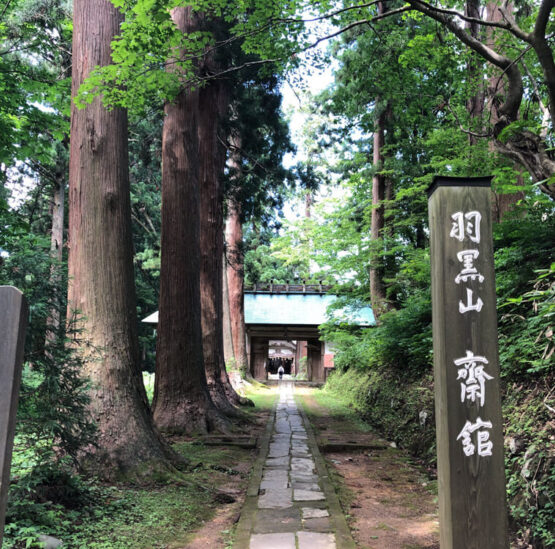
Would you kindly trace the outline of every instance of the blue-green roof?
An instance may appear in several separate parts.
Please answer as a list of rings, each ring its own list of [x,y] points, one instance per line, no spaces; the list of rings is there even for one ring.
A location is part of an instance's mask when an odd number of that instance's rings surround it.
[[[327,312],[328,307],[336,301],[337,297],[333,295],[309,294],[274,294],[246,293],[244,297],[245,313],[245,324],[311,325],[317,326],[331,319]],[[376,324],[371,307],[363,307],[352,311],[344,309],[332,310],[333,318],[353,324],[367,326]]]
[[[304,325],[318,326],[328,321],[330,317],[327,313],[328,307],[336,301],[337,296],[321,294],[290,294],[282,293],[276,294],[246,293],[244,297],[245,315],[245,324],[270,325],[275,324],[279,325],[306,326]],[[362,326],[375,325],[375,318],[371,307],[365,306],[355,310],[339,309],[332,310],[333,317],[339,321]],[[159,321],[157,311],[143,320],[143,322],[155,324]]]

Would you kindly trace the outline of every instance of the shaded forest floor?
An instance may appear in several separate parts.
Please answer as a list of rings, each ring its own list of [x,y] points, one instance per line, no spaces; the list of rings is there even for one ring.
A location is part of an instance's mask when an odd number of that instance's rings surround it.
[[[276,387],[254,385],[248,395],[257,406],[246,411],[252,417],[247,436],[192,438],[175,438],[171,441],[175,449],[189,460],[189,468],[181,479],[153,479],[151,485],[138,487],[125,485],[92,485],[86,489],[88,496],[74,506],[62,506],[45,501],[40,522],[41,533],[61,539],[66,547],[104,549],[226,549],[232,547],[235,527],[239,518],[253,464],[258,454],[252,442],[263,433],[277,395]],[[296,394],[306,411],[315,431],[320,449],[326,460],[330,474],[358,547],[370,549],[409,549],[438,547],[435,483],[402,452],[373,434],[351,409],[327,393],[314,388],[296,387]],[[8,532],[5,547],[23,547],[20,541],[12,545]],[[37,524],[37,520],[29,516],[30,524]]]
[[[394,448],[371,432],[367,426],[358,420],[354,412],[325,393],[313,388],[297,387],[296,394],[306,411],[315,431],[320,449],[326,459],[331,476],[358,547],[370,549],[439,549],[436,485],[420,467],[412,462],[403,451]],[[246,484],[240,480],[232,489],[244,491],[235,504],[220,506],[211,519],[202,526],[181,549],[224,548],[232,544],[234,524],[238,518]],[[268,396],[264,396],[264,389],[253,395],[258,404],[268,404]],[[249,460],[245,455],[245,460],[233,466],[241,470]],[[259,408],[261,417],[265,415],[263,408]]]

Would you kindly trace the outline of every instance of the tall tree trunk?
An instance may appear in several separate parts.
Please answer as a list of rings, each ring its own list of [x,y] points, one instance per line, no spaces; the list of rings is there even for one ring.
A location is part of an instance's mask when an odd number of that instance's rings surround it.
[[[249,372],[246,339],[244,305],[244,265],[243,242],[243,232],[241,220],[241,206],[232,196],[228,201],[228,214],[226,228],[227,263],[226,267],[229,293],[229,304],[234,352],[237,366],[243,378],[251,377]],[[240,174],[240,162],[237,151],[242,147],[239,137],[232,137],[232,143],[233,147],[230,162],[232,168]]]
[[[495,127],[499,122],[501,117],[499,111],[500,102],[498,96],[504,94],[504,83],[502,75],[498,70],[489,77],[487,89],[488,93],[488,102],[490,113],[490,124]],[[494,221],[500,222],[505,214],[506,214],[525,196],[523,192],[509,193],[501,193],[493,192],[492,201],[492,217]],[[487,21],[498,22],[504,21],[504,17],[499,8],[499,5],[490,1],[487,5]],[[491,48],[495,45],[495,36],[494,29],[490,28],[488,30],[487,43]],[[515,168],[516,179],[515,184],[522,185],[524,180],[520,174],[522,168],[516,163]],[[488,145],[492,154],[495,153],[498,147],[495,141],[491,140]],[[512,3],[508,3],[504,8],[510,13],[512,13],[513,7]]]
[[[376,127],[373,138],[373,166],[376,171],[372,179],[372,204],[371,227],[371,239],[373,243],[378,243],[383,242],[383,232],[385,225],[385,213],[383,201],[384,201],[386,189],[386,178],[380,172],[383,166],[383,149],[385,137],[385,122],[386,114],[384,110],[379,116],[376,122]],[[385,287],[383,280],[383,255],[381,250],[375,250],[372,256],[370,269],[369,273],[370,277],[370,294],[373,311],[377,319],[387,309]]]
[[[153,411],[156,424],[163,430],[174,432],[206,432],[213,429],[227,430],[229,426],[212,401],[209,394],[204,365],[201,320],[200,273],[200,199],[198,159],[199,90],[186,89],[181,92],[173,103],[166,104],[162,141],[162,219],[160,293],[155,385]],[[175,8],[171,15],[182,32],[193,32],[198,29],[198,21],[190,8]]]
[[[91,379],[91,408],[99,429],[98,447],[94,451],[92,466],[97,465],[101,473],[108,475],[121,471],[128,472],[147,462],[165,464],[170,451],[163,443],[153,425],[140,372],[132,249],[127,142],[127,115],[123,109],[105,110],[98,98],[83,110],[79,110],[72,103],[70,153],[69,223],[69,268],[68,319],[76,309],[81,316],[79,322],[90,345],[82,350],[86,361],[83,373]],[[110,43],[119,30],[122,19],[120,14],[108,0],[75,0],[74,9],[72,97],[76,94],[83,80],[96,65],[103,66],[110,62]]]
[[[240,404],[240,398],[231,385],[225,367],[223,341],[223,323],[222,282],[224,247],[223,212],[223,200],[224,196],[222,181],[226,158],[226,150],[219,138],[220,119],[227,114],[229,103],[229,95],[222,82],[215,80],[200,90],[199,95],[198,152],[201,214],[200,223],[200,282],[204,363],[209,393],[216,406],[227,413],[234,412],[230,403]]]
[[[305,218],[310,218],[311,216],[311,212],[313,201],[313,196],[311,192],[307,192],[305,196]]]
[[[227,276],[227,259],[224,253],[222,275],[222,290],[223,312],[224,360],[226,365],[226,369],[229,367],[234,367],[236,363],[235,353],[233,345],[233,338],[231,324],[231,319],[229,301],[229,288]]]
[[[473,146],[477,144],[479,138],[474,133],[482,133],[482,118],[484,107],[485,96],[482,82],[483,72],[480,66],[480,62],[473,56],[470,60],[467,67],[468,81],[474,88],[470,97],[467,101],[467,109],[471,123],[471,130],[475,132],[468,135],[470,145]],[[465,13],[469,18],[481,19],[480,8],[480,0],[467,0],[465,6]],[[478,40],[480,37],[480,25],[474,22],[468,22],[467,26],[472,36]]]
[[[62,279],[60,270],[63,258],[64,231],[65,189],[66,181],[63,175],[66,171],[64,168],[64,172],[56,172],[57,183],[54,189],[51,208],[52,214],[50,254],[55,263],[51,266],[50,282],[54,292],[49,303],[50,307],[49,315],[46,322],[46,347],[51,343],[55,341],[60,327],[61,311],[61,303],[60,298],[62,289],[61,287]],[[63,167],[67,169],[66,161]]]
[[[385,211],[383,203],[386,191],[386,178],[380,172],[383,167],[383,149],[385,142],[385,128],[387,109],[383,109],[376,120],[373,138],[373,166],[375,173],[372,179],[372,204],[371,227],[371,240],[374,244],[383,248],[380,244],[383,240],[383,233],[385,226]],[[387,308],[385,286],[383,280],[383,255],[381,250],[375,249],[372,255],[369,273],[370,297],[374,314],[377,320]],[[384,2],[377,3],[378,15],[383,15],[386,10]],[[380,108],[380,99],[376,98],[375,109]]]

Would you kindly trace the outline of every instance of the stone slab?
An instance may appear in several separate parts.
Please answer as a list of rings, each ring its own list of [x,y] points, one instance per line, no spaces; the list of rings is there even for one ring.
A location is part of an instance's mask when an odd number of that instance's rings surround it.
[[[321,489],[318,483],[314,482],[301,482],[293,480],[291,484],[292,484],[292,488],[295,490],[301,490],[320,491]]]
[[[269,452],[267,457],[281,457],[288,456],[290,451],[290,443],[275,442],[270,444]]]
[[[295,506],[281,509],[259,509],[256,518],[256,522],[252,533],[260,533],[295,532],[302,529],[300,510]]]
[[[301,458],[293,457],[291,460],[291,467],[292,473],[304,474],[307,475],[312,474],[315,470],[315,463],[312,459],[308,458]]]
[[[273,478],[271,479],[287,478],[288,476],[288,471],[286,471],[278,469],[264,469],[263,472],[263,477],[264,479],[268,479]]]
[[[291,507],[293,503],[292,500],[292,491],[289,487],[288,489],[274,490],[267,490],[264,494],[259,496],[258,503],[258,507],[262,509],[277,509]]]
[[[291,479],[293,483],[317,483],[318,481],[318,476],[314,474],[299,473],[291,472]]]
[[[297,535],[299,549],[336,549],[335,536],[332,534],[309,532],[298,532]],[[265,548],[269,549],[269,547]]]
[[[269,533],[267,534],[252,534],[249,549],[295,549],[295,533]]]
[[[322,517],[318,518],[314,518],[303,520],[304,530],[316,532],[328,532],[332,531],[329,517]]]
[[[325,496],[323,492],[319,491],[306,490],[298,489],[294,489],[293,493],[295,501],[320,501],[325,500]]]
[[[301,510],[303,519],[309,519],[329,517],[329,513],[327,509],[322,509],[310,507],[303,507]]]
[[[264,466],[266,468],[283,469],[281,468],[289,469],[289,456],[283,456],[281,457],[273,458],[269,458],[265,461]]]
[[[260,486],[260,490],[268,491],[271,490],[284,490],[289,488],[289,483],[287,479],[269,479],[265,480],[262,480]]]

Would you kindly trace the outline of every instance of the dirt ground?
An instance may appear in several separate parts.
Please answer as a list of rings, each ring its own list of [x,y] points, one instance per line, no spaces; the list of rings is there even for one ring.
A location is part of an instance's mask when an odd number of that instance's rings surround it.
[[[191,536],[191,540],[184,546],[180,544],[167,549],[224,549],[232,546],[232,535],[234,526],[238,522],[245,497],[251,470],[254,462],[258,455],[258,449],[244,449],[236,448],[233,454],[234,458],[233,463],[222,463],[222,467],[229,467],[239,474],[227,475],[225,484],[219,484],[218,488],[223,492],[232,496],[236,500],[231,503],[226,502],[216,503],[212,518],[201,525]],[[270,411],[266,409],[258,409],[253,415],[253,421],[248,430],[248,435],[253,439],[261,436],[266,427]],[[216,445],[212,447],[216,453],[227,445]]]
[[[300,396],[314,428],[320,449],[327,461],[331,476],[358,547],[362,549],[439,549],[437,506],[434,491],[435,482],[429,479],[421,469],[411,463],[406,455],[371,433],[367,432],[336,409],[330,409],[318,403],[314,396],[314,389],[297,388],[296,394]],[[233,528],[239,518],[246,491],[249,473],[257,454],[255,450],[243,450],[233,464],[226,464],[241,474],[228,477],[229,482],[218,487],[236,498],[234,503],[217,505],[213,518],[201,525],[187,545],[180,545],[178,549],[223,549],[231,546]],[[261,410],[257,415],[250,435],[259,436],[264,430],[268,415],[267,410]]]
[[[318,445],[326,460],[358,548],[370,549],[412,549],[421,548],[432,549],[439,548],[439,526],[434,482],[403,453],[375,435],[364,430],[354,422],[335,410],[327,409],[316,401],[313,388],[298,390],[317,436]]]

